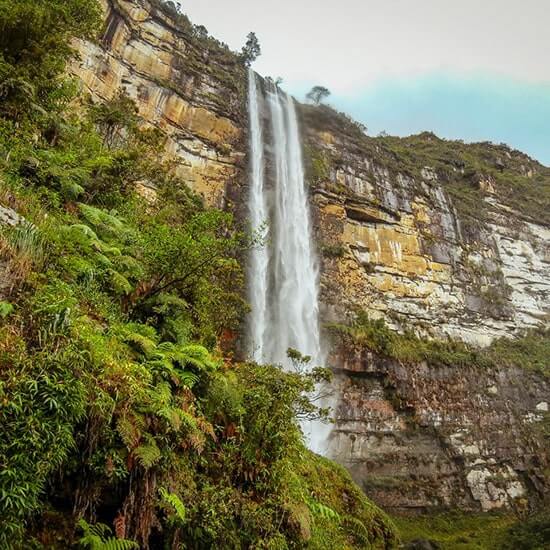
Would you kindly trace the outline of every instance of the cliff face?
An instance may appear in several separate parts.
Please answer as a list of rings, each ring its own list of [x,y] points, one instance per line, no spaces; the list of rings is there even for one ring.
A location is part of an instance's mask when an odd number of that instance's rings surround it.
[[[549,170],[522,154],[502,146],[445,142],[430,134],[406,138],[367,138],[354,123],[326,108],[301,106],[302,131],[321,268],[322,319],[326,322],[345,322],[359,309],[397,329],[413,328],[425,336],[449,336],[482,345],[548,319],[550,304],[550,206],[548,202]],[[351,471],[357,481],[382,504],[398,509],[423,509],[444,504],[482,510],[505,506],[524,506],[528,495],[540,496],[547,488],[548,458],[544,453],[542,429],[550,400],[550,386],[543,377],[508,368],[483,370],[431,366],[425,362],[405,367],[397,361],[373,355],[351,345],[335,347],[331,363],[336,367],[337,421],[331,441],[331,453]],[[246,73],[234,54],[193,26],[147,0],[103,0],[107,16],[105,34],[100,44],[77,43],[81,57],[71,68],[96,101],[110,99],[123,91],[135,100],[145,123],[161,129],[167,138],[166,157],[174,160],[176,171],[212,205],[244,212],[247,189]],[[143,194],[155,194],[143,181]]]
[[[412,365],[381,357],[356,347],[349,343],[336,349],[333,359],[341,367],[336,376],[335,391],[338,396],[337,421],[330,439],[330,456],[345,466],[370,497],[387,508],[399,511],[425,512],[434,506],[486,511],[509,507],[522,510],[547,494],[550,487],[548,472],[550,461],[544,433],[548,428],[550,387],[549,381],[518,368],[502,368],[492,369],[437,366],[425,362]]]
[[[325,321],[343,322],[358,310],[399,330],[413,329],[424,336],[449,337],[480,345],[546,321],[550,310],[550,226],[546,207],[550,193],[550,171],[520,152],[489,144],[466,145],[442,140],[430,134],[406,138],[369,138],[351,121],[328,108],[302,108],[317,233],[321,257],[321,293]],[[423,511],[440,505],[482,510],[526,506],[529,497],[540,498],[548,491],[548,457],[543,433],[548,420],[550,388],[547,378],[518,368],[489,368],[433,365],[428,362],[406,363],[373,354],[348,340],[333,347],[332,364],[338,367],[335,385],[336,421],[328,449],[331,456],[347,467],[370,496],[390,509]]]
[[[105,32],[99,45],[86,42],[75,43],[81,58],[72,65],[72,72],[81,79],[94,101],[109,100],[124,92],[136,102],[141,117],[149,124],[162,130],[167,137],[166,157],[175,161],[177,174],[186,180],[193,189],[203,195],[208,204],[220,207],[226,206],[232,195],[231,191],[242,183],[246,140],[243,130],[246,126],[246,73],[233,54],[213,39],[203,36],[183,17],[171,16],[155,2],[144,0],[102,0],[106,14]]]
[[[535,204],[519,204],[522,200],[540,204],[549,196],[550,171],[521,153],[488,144],[471,146],[445,141],[428,134],[407,139],[391,138],[366,138],[351,122],[327,109],[320,111],[304,106],[304,119],[311,163],[310,172],[322,259],[322,292],[326,319],[342,319],[359,308],[397,328],[413,327],[429,336],[449,336],[485,346],[496,337],[510,335],[519,329],[537,325],[550,314],[550,224],[547,214]]]

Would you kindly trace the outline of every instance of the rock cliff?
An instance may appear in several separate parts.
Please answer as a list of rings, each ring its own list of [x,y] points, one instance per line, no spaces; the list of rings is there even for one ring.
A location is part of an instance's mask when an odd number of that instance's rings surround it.
[[[360,310],[398,330],[413,329],[424,337],[449,337],[481,345],[547,321],[550,310],[550,170],[523,154],[503,146],[443,141],[430,133],[403,139],[387,137],[368,138],[354,122],[326,107],[299,106],[321,270],[321,306],[324,322],[347,322]],[[337,421],[331,442],[331,453],[348,468],[369,494],[392,509],[423,509],[443,505],[485,510],[505,506],[525,506],[529,495],[540,496],[548,486],[548,458],[544,454],[542,428],[550,400],[550,386],[544,377],[514,368],[488,369],[433,366],[426,362],[405,366],[396,361],[341,342],[335,345],[331,358],[336,369]],[[77,42],[80,58],[72,67],[95,102],[111,98],[123,91],[135,100],[145,123],[161,129],[167,137],[166,157],[175,160],[175,170],[211,204],[243,213],[247,189],[246,154],[247,148],[246,73],[234,54],[189,21],[150,0],[103,0],[106,13],[105,33],[100,43]],[[143,194],[154,194],[155,190],[143,181]]]
[[[398,330],[413,326],[427,336],[448,336],[484,346],[497,337],[513,334],[519,329],[538,325],[547,319],[550,312],[550,221],[544,208],[550,195],[550,170],[523,154],[503,146],[449,142],[427,133],[409,138],[368,138],[350,120],[328,108],[303,106],[304,125],[311,162],[310,173],[322,261],[322,291],[326,319],[340,319],[359,309],[369,312],[373,318],[383,318]]]
[[[345,466],[370,497],[388,509],[417,513],[444,507],[487,511],[509,507],[522,510],[544,498],[550,487],[548,472],[550,458],[545,440],[548,436],[550,381],[518,368],[494,368],[443,366],[428,363],[406,364],[370,353],[348,341],[343,345],[337,346],[333,360],[342,367],[336,374],[335,391],[338,395],[337,422],[330,438],[330,456]]]
[[[82,41],[75,43],[81,58],[72,65],[72,72],[80,78],[94,101],[109,100],[123,92],[136,102],[141,117],[149,124],[161,130],[167,136],[166,157],[175,161],[177,174],[185,179],[194,190],[203,195],[209,204],[221,207],[226,206],[232,191],[244,180],[243,171],[246,141],[243,129],[246,125],[246,72],[233,53],[195,27],[184,17],[163,8],[161,3],[144,0],[103,0],[106,17],[105,29],[101,42],[97,44]]]

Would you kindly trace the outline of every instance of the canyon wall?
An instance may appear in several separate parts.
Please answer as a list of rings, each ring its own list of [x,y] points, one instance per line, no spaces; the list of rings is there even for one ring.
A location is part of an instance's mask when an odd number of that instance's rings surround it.
[[[246,71],[234,54],[213,39],[204,35],[185,19],[160,8],[160,3],[146,0],[102,0],[106,15],[105,30],[101,41],[96,44],[80,41],[75,44],[81,57],[71,65],[71,72],[80,78],[93,101],[106,101],[123,92],[135,101],[140,115],[146,123],[161,130],[166,137],[166,158],[175,161],[175,172],[187,181],[190,187],[203,196],[208,204],[220,207],[230,207],[232,193],[245,179],[245,157],[247,146],[245,131],[247,125],[246,102]],[[143,193],[154,193],[144,181]]]
[[[537,187],[548,189],[549,170],[521,153],[499,145],[446,142],[429,133],[411,138],[368,138],[355,123],[326,107],[299,106],[313,217],[321,269],[321,313],[324,322],[348,323],[359,309],[399,330],[412,329],[426,337],[450,337],[481,345],[547,321],[550,310],[550,225],[547,204],[537,197]],[[329,452],[350,470],[358,482],[380,503],[394,509],[421,510],[443,505],[485,510],[505,506],[525,507],[530,494],[536,500],[548,487],[548,458],[544,453],[543,429],[550,399],[549,383],[544,377],[518,369],[507,368],[488,370],[435,367],[425,363],[406,366],[351,345],[334,347],[330,361],[336,373],[337,418]],[[185,19],[148,0],[103,0],[107,16],[104,35],[100,43],[77,42],[80,58],[71,68],[95,102],[111,99],[122,91],[135,100],[144,122],[161,130],[166,137],[166,158],[174,160],[176,170],[209,204],[235,211],[240,218],[246,211],[247,157],[246,71],[235,55]],[[140,192],[154,197],[155,189],[143,181]]]
[[[405,365],[398,361],[377,356],[348,342],[335,348],[333,361],[340,366],[335,378],[334,390],[338,396],[335,427],[330,438],[330,456],[348,468],[356,481],[371,498],[388,509],[401,512],[423,513],[432,508],[455,508],[487,511],[510,507],[520,511],[537,504],[550,490],[550,455],[547,443],[550,426],[550,380],[518,368],[495,368],[440,366],[425,362]]]

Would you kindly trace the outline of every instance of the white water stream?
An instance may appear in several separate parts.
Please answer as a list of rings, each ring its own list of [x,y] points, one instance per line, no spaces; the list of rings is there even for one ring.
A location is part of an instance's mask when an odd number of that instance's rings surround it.
[[[260,363],[278,364],[289,370],[292,365],[286,354],[289,348],[297,349],[302,355],[311,356],[310,366],[323,365],[319,324],[319,312],[318,267],[312,243],[312,232],[307,191],[305,185],[301,142],[294,100],[273,84],[264,97],[259,88],[256,73],[249,71],[249,102],[251,173],[249,200],[249,214],[253,231],[265,232],[265,245],[252,250],[249,265],[249,298],[252,310],[249,320],[248,340],[250,357]],[[320,441],[326,437],[326,428],[316,422],[302,425],[313,450],[320,450]]]
[[[318,269],[312,245],[310,216],[305,186],[301,144],[294,100],[275,86],[266,95],[269,128],[263,128],[259,105],[263,99],[258,88],[255,73],[251,71],[249,81],[251,178],[249,201],[249,213],[253,231],[259,231],[267,227],[266,244],[251,252],[249,278],[249,297],[252,309],[249,327],[250,356],[258,362],[288,365],[287,349],[292,348],[312,357],[312,364],[321,359],[318,310]],[[268,169],[264,150],[271,150],[270,176],[271,188],[266,186]],[[265,135],[270,135],[270,143],[266,143]]]

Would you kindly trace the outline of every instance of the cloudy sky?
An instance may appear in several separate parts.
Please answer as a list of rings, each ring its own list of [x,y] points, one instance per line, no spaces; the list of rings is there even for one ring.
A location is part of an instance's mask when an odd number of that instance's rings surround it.
[[[332,91],[330,103],[365,123],[373,136],[383,130],[392,134],[405,135],[431,129],[443,137],[506,142],[550,165],[550,0],[271,0],[182,0],[182,8],[195,23],[205,25],[213,35],[229,44],[232,49],[240,49],[249,31],[255,31],[262,45],[262,54],[253,67],[262,75],[284,78],[283,87],[301,99],[312,85],[323,84]]]

